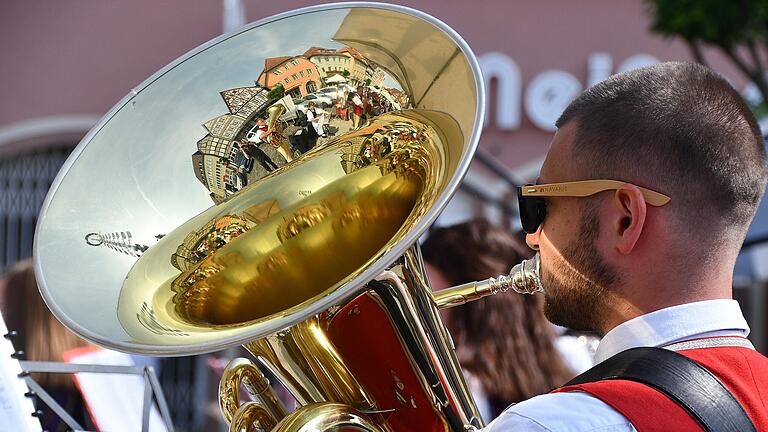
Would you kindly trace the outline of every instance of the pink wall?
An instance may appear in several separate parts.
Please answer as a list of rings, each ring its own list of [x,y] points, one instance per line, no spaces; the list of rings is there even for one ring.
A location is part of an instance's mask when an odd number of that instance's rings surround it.
[[[155,0],[111,1],[74,0],[50,2],[32,2],[24,0],[2,0],[0,8],[0,128],[26,119],[63,114],[102,114],[148,76],[178,56],[221,33],[223,1]],[[479,55],[490,52],[500,52],[512,58],[521,70],[523,93],[535,76],[549,69],[559,69],[569,72],[585,85],[590,54],[600,52],[609,53],[615,66],[630,56],[644,52],[662,60],[690,58],[684,45],[648,34],[649,23],[641,1],[592,0],[588,2],[527,0],[511,1],[406,0],[398,3],[418,8],[439,18],[457,30]],[[512,168],[545,153],[551,133],[534,126],[523,111],[521,127],[513,131],[504,131],[492,124],[480,143]],[[308,1],[273,2],[245,0],[248,22],[283,11],[317,3]],[[720,60],[715,66],[741,87],[744,81]],[[494,101],[496,87],[492,86],[488,95]]]

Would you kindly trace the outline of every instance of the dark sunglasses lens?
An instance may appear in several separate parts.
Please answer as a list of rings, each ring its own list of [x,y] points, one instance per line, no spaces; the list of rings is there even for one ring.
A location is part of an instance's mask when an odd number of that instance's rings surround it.
[[[518,201],[521,224],[524,231],[528,233],[535,233],[541,223],[544,219],[546,212],[544,201],[541,197],[522,196],[521,190],[518,190]]]

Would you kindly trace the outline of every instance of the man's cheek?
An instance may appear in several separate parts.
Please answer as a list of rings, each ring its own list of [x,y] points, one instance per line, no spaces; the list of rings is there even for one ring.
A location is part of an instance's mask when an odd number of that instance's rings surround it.
[[[541,277],[542,283],[545,293],[552,292],[556,289],[555,284],[556,286],[556,280],[555,276],[552,272],[552,269],[548,266],[542,261],[541,267],[540,272],[541,270]]]

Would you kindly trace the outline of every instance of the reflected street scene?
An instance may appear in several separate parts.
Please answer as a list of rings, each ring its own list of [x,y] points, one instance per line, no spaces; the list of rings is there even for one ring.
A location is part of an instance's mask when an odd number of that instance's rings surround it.
[[[445,139],[459,133],[451,122],[436,113],[425,112],[420,115],[404,112],[400,114],[388,114],[366,121],[364,127],[340,137],[313,152],[313,160],[304,163],[324,166],[328,181],[317,190],[307,191],[285,208],[280,206],[289,201],[270,188],[261,188],[257,185],[223,204],[219,211],[225,208],[242,210],[216,217],[195,231],[187,232],[186,225],[164,237],[165,242],[184,239],[171,258],[171,264],[183,273],[170,282],[175,312],[190,323],[229,324],[248,322],[294,306],[341,282],[389,243],[395,234],[430,203],[442,170],[442,147],[446,145]],[[142,285],[150,270],[140,261],[129,274],[125,287],[130,290],[137,283]],[[316,170],[303,169],[293,175],[300,181],[302,175],[317,176]],[[260,301],[245,301],[253,296]],[[327,175],[335,172],[336,179]]]
[[[302,54],[267,58],[253,86],[228,89],[219,92],[228,112],[202,124],[207,134],[197,142],[197,150],[191,156],[196,178],[209,190],[212,201],[217,204],[241,190],[313,149],[325,146],[336,137],[342,136],[368,123],[380,115],[409,108],[408,97],[397,82],[379,66],[352,47],[330,48],[311,47]],[[385,80],[391,87],[385,86]]]

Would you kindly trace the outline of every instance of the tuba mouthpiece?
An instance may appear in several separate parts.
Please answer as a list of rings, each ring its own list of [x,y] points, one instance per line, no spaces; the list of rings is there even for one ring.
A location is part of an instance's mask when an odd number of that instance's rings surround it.
[[[511,289],[517,293],[524,294],[533,294],[544,291],[540,277],[540,258],[537,254],[529,260],[525,260],[513,267],[509,274],[477,282],[472,282],[432,293],[436,305],[440,310],[464,304],[488,296],[506,292]]]
[[[540,257],[538,253],[529,260],[525,260],[513,267],[507,277],[509,285],[505,288],[510,288],[518,293],[525,294],[531,294],[544,291],[541,281],[540,274]]]

